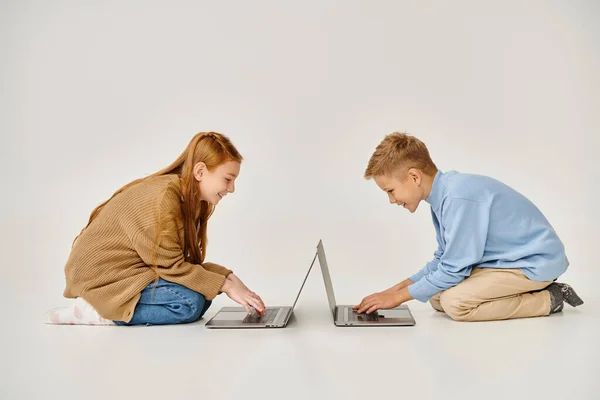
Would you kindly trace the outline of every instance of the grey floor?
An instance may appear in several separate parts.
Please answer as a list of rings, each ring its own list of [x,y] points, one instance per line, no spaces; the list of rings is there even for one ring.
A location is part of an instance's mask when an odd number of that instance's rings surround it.
[[[40,323],[45,304],[34,297],[23,304],[5,304],[8,313],[3,325],[0,395],[1,399],[40,399],[45,398],[78,399],[134,398],[147,399],[219,399],[270,398],[299,399],[375,398],[386,396],[401,399],[597,399],[600,388],[599,375],[600,299],[587,297],[585,306],[575,309],[566,307],[564,312],[550,317],[485,323],[457,323],[420,302],[409,303],[417,321],[414,327],[388,328],[335,328],[332,323],[320,277],[312,273],[298,304],[291,324],[285,329],[245,331],[205,329],[204,324],[222,305],[232,305],[227,298],[219,297],[201,322],[189,325],[160,327],[111,327],[51,326]]]

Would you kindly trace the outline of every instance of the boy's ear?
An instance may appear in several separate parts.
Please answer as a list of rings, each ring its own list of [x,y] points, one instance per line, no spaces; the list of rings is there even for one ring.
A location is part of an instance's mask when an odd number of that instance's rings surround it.
[[[194,165],[193,171],[194,177],[199,183],[201,181],[204,173],[206,169],[206,164],[203,162],[199,162]]]
[[[414,182],[415,184],[420,185],[420,184],[422,180],[422,175],[421,171],[415,168],[410,168],[408,172],[408,176],[410,181]]]

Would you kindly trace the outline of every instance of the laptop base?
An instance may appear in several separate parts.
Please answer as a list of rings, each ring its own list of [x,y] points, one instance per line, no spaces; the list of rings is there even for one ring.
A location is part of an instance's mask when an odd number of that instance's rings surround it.
[[[352,306],[346,305],[340,305],[336,307],[336,312],[335,325],[339,327],[348,327],[393,326],[414,326],[416,322],[408,306],[404,304],[396,308],[385,310],[379,310],[369,315],[365,313],[359,314],[352,310]]]
[[[231,328],[244,329],[271,328],[284,328],[288,323],[292,315],[292,307],[286,306],[281,307],[267,307],[266,311],[274,314],[272,318],[267,321],[262,320],[255,322],[243,322],[249,316],[243,307],[222,307],[205,325],[206,328],[215,329],[233,329]]]

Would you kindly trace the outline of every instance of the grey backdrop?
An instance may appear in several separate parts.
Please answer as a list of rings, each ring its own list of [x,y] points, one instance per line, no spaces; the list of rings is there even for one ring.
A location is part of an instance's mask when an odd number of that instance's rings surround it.
[[[87,1],[0,1],[1,88],[0,95],[1,168],[3,188],[0,238],[3,276],[0,293],[6,303],[20,303],[25,311],[11,316],[16,319],[38,319],[46,308],[63,304],[63,268],[72,240],[86,222],[91,210],[122,185],[172,163],[197,131],[214,130],[230,136],[245,158],[235,194],[222,202],[210,223],[208,259],[230,267],[270,304],[291,302],[320,238],[325,242],[339,302],[358,302],[363,296],[402,280],[430,259],[436,244],[427,204],[423,203],[415,215],[388,203],[386,195],[361,177],[370,155],[385,134],[404,129],[424,140],[440,169],[489,174],[520,190],[540,207],[564,240],[572,265],[564,279],[576,285],[583,296],[595,293],[597,278],[598,166],[596,161],[600,107],[599,5],[592,1],[470,2],[322,1],[306,2]],[[305,294],[323,296],[323,286],[311,286]]]

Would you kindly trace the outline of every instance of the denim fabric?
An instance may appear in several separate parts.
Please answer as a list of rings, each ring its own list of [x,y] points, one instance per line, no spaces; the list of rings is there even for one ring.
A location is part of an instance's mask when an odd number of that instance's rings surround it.
[[[180,285],[160,279],[158,283],[153,282],[146,287],[141,293],[141,297],[135,308],[133,317],[129,323],[122,321],[113,321],[118,325],[126,326],[137,325],[160,325],[192,323],[200,319],[205,313],[211,305],[211,301],[206,301],[205,297],[199,293]]]

